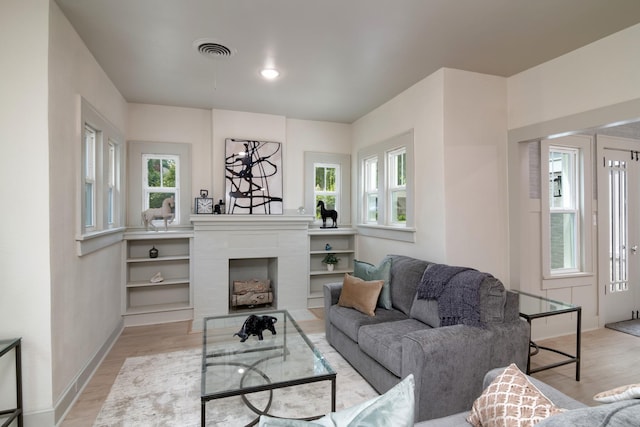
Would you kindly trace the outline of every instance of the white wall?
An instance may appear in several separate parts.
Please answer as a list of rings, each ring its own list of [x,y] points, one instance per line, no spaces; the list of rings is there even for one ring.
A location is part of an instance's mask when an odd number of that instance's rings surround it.
[[[507,141],[506,78],[449,69],[445,69],[444,86],[444,138],[445,152],[444,161],[445,173],[446,259],[448,264],[469,266],[490,273],[504,281],[508,287],[508,265],[507,194]]]
[[[401,254],[438,262],[445,262],[446,258],[444,171],[444,153],[443,98],[445,69],[431,75],[358,120],[352,126],[352,176],[356,177],[358,172],[357,156],[360,149],[380,142],[414,129],[415,184],[415,212],[416,244],[361,236],[357,238],[358,258],[376,264],[387,254]],[[354,177],[352,184],[352,224],[357,224],[357,182]]]
[[[48,368],[53,372],[52,395],[56,419],[60,418],[97,361],[105,350],[104,346],[122,327],[120,312],[122,245],[115,244],[82,257],[76,255],[75,237],[79,231],[76,227],[79,222],[80,209],[76,201],[79,192],[81,133],[79,96],[83,97],[107,120],[123,133],[126,128],[126,102],[97,63],[55,2],[51,2],[49,37],[49,156],[50,228],[47,232],[51,240],[51,310],[50,321],[42,322],[41,328],[51,328],[52,361]],[[25,172],[29,173],[33,169],[31,164]]]
[[[283,142],[284,204],[285,210],[295,210],[303,204],[304,192],[303,167],[304,151],[311,151],[345,153],[350,153],[350,125],[328,122],[288,119],[283,116],[261,114],[224,110],[209,110],[141,104],[129,104],[127,140],[159,142],[175,142],[192,144],[192,198],[197,197],[200,189],[207,189],[210,196],[216,200],[223,197],[224,189],[225,138],[242,138]]]
[[[441,69],[354,123],[353,128],[353,159],[361,148],[414,128],[415,150],[415,190],[416,244],[358,236],[359,258],[376,263],[388,253],[399,253],[433,261],[474,267],[506,280],[508,262],[506,219],[506,82],[503,78],[449,69]],[[356,198],[352,207],[356,213]],[[358,165],[354,161],[353,167],[356,172]]]
[[[0,224],[0,271],[2,296],[0,300],[0,337],[23,337],[23,385],[25,412],[30,413],[49,410],[52,404],[52,332],[50,326],[51,300],[50,279],[49,201],[48,90],[49,0],[4,0],[0,8],[0,55],[3,59],[0,83],[0,140],[2,145],[3,159],[0,177],[2,184],[3,206]],[[0,393],[2,402],[9,398],[2,386]],[[12,375],[13,371],[2,369],[2,373]],[[8,381],[3,377],[0,383]],[[14,390],[9,389],[12,398]]]
[[[508,128],[512,129],[547,121],[598,108],[640,98],[640,55],[637,50],[640,40],[640,23],[562,56],[513,76],[508,79],[508,101],[509,111]]]
[[[640,118],[640,56],[637,51],[640,40],[640,25],[636,25],[541,65],[525,71],[508,79],[509,131],[509,211],[511,263],[510,270],[511,281],[518,288],[550,297],[574,303],[583,307],[583,329],[595,328],[599,326],[597,289],[594,284],[583,286],[571,286],[549,290],[541,290],[540,198],[529,199],[529,156],[538,154],[530,153],[526,145],[518,142],[547,136],[552,133],[558,133],[607,124],[615,120]],[[575,321],[567,316],[533,323],[533,338],[571,333]],[[593,238],[591,252],[596,253],[597,239]]]

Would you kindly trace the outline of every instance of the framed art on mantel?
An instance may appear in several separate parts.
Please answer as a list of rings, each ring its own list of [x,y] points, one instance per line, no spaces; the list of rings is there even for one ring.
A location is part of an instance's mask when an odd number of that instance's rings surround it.
[[[227,200],[227,214],[283,214],[283,206],[282,150],[281,143],[276,142],[235,139],[227,138],[226,142],[225,169],[225,192]]]

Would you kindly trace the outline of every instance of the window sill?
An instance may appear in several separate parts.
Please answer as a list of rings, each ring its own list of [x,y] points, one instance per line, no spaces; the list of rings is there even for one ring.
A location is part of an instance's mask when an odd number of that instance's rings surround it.
[[[364,236],[373,237],[406,242],[415,243],[415,239],[416,229],[411,227],[399,227],[379,225],[361,224],[357,225],[359,235]]]
[[[76,236],[76,250],[78,256],[83,256],[122,241],[124,232],[126,229],[124,226],[110,229],[92,232]]]
[[[542,282],[542,289],[554,289],[575,287],[582,286],[588,286],[594,284],[595,280],[594,274],[590,272],[582,272],[578,273],[571,273],[553,276],[544,276]]]

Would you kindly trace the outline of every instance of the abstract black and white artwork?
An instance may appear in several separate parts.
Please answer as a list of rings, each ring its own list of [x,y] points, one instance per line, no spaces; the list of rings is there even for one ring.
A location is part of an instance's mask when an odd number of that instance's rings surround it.
[[[226,214],[283,214],[283,207],[282,150],[280,142],[275,142],[235,139],[227,138],[226,143],[225,170]]]

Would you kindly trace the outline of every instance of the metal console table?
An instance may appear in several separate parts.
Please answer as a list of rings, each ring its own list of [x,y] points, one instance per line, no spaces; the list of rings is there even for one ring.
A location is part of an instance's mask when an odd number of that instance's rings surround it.
[[[9,353],[13,349],[15,353],[15,364],[16,386],[16,407],[10,409],[0,410],[0,419],[1,427],[6,427],[12,424],[13,420],[17,420],[18,427],[23,427],[22,392],[22,379],[21,356],[21,338],[15,338],[13,339],[0,339],[0,358]]]
[[[519,294],[520,312],[520,316],[527,320],[530,325],[533,319],[543,318],[568,313],[576,312],[576,346],[575,355],[570,354],[560,350],[538,345],[532,341],[530,336],[530,347],[534,349],[529,354],[527,362],[527,374],[531,374],[537,372],[573,363],[576,363],[576,381],[580,381],[580,362],[581,340],[581,307],[575,305],[546,298],[518,291],[514,291]],[[531,356],[538,354],[540,350],[544,350],[556,353],[566,357],[566,359],[553,363],[531,369]]]

